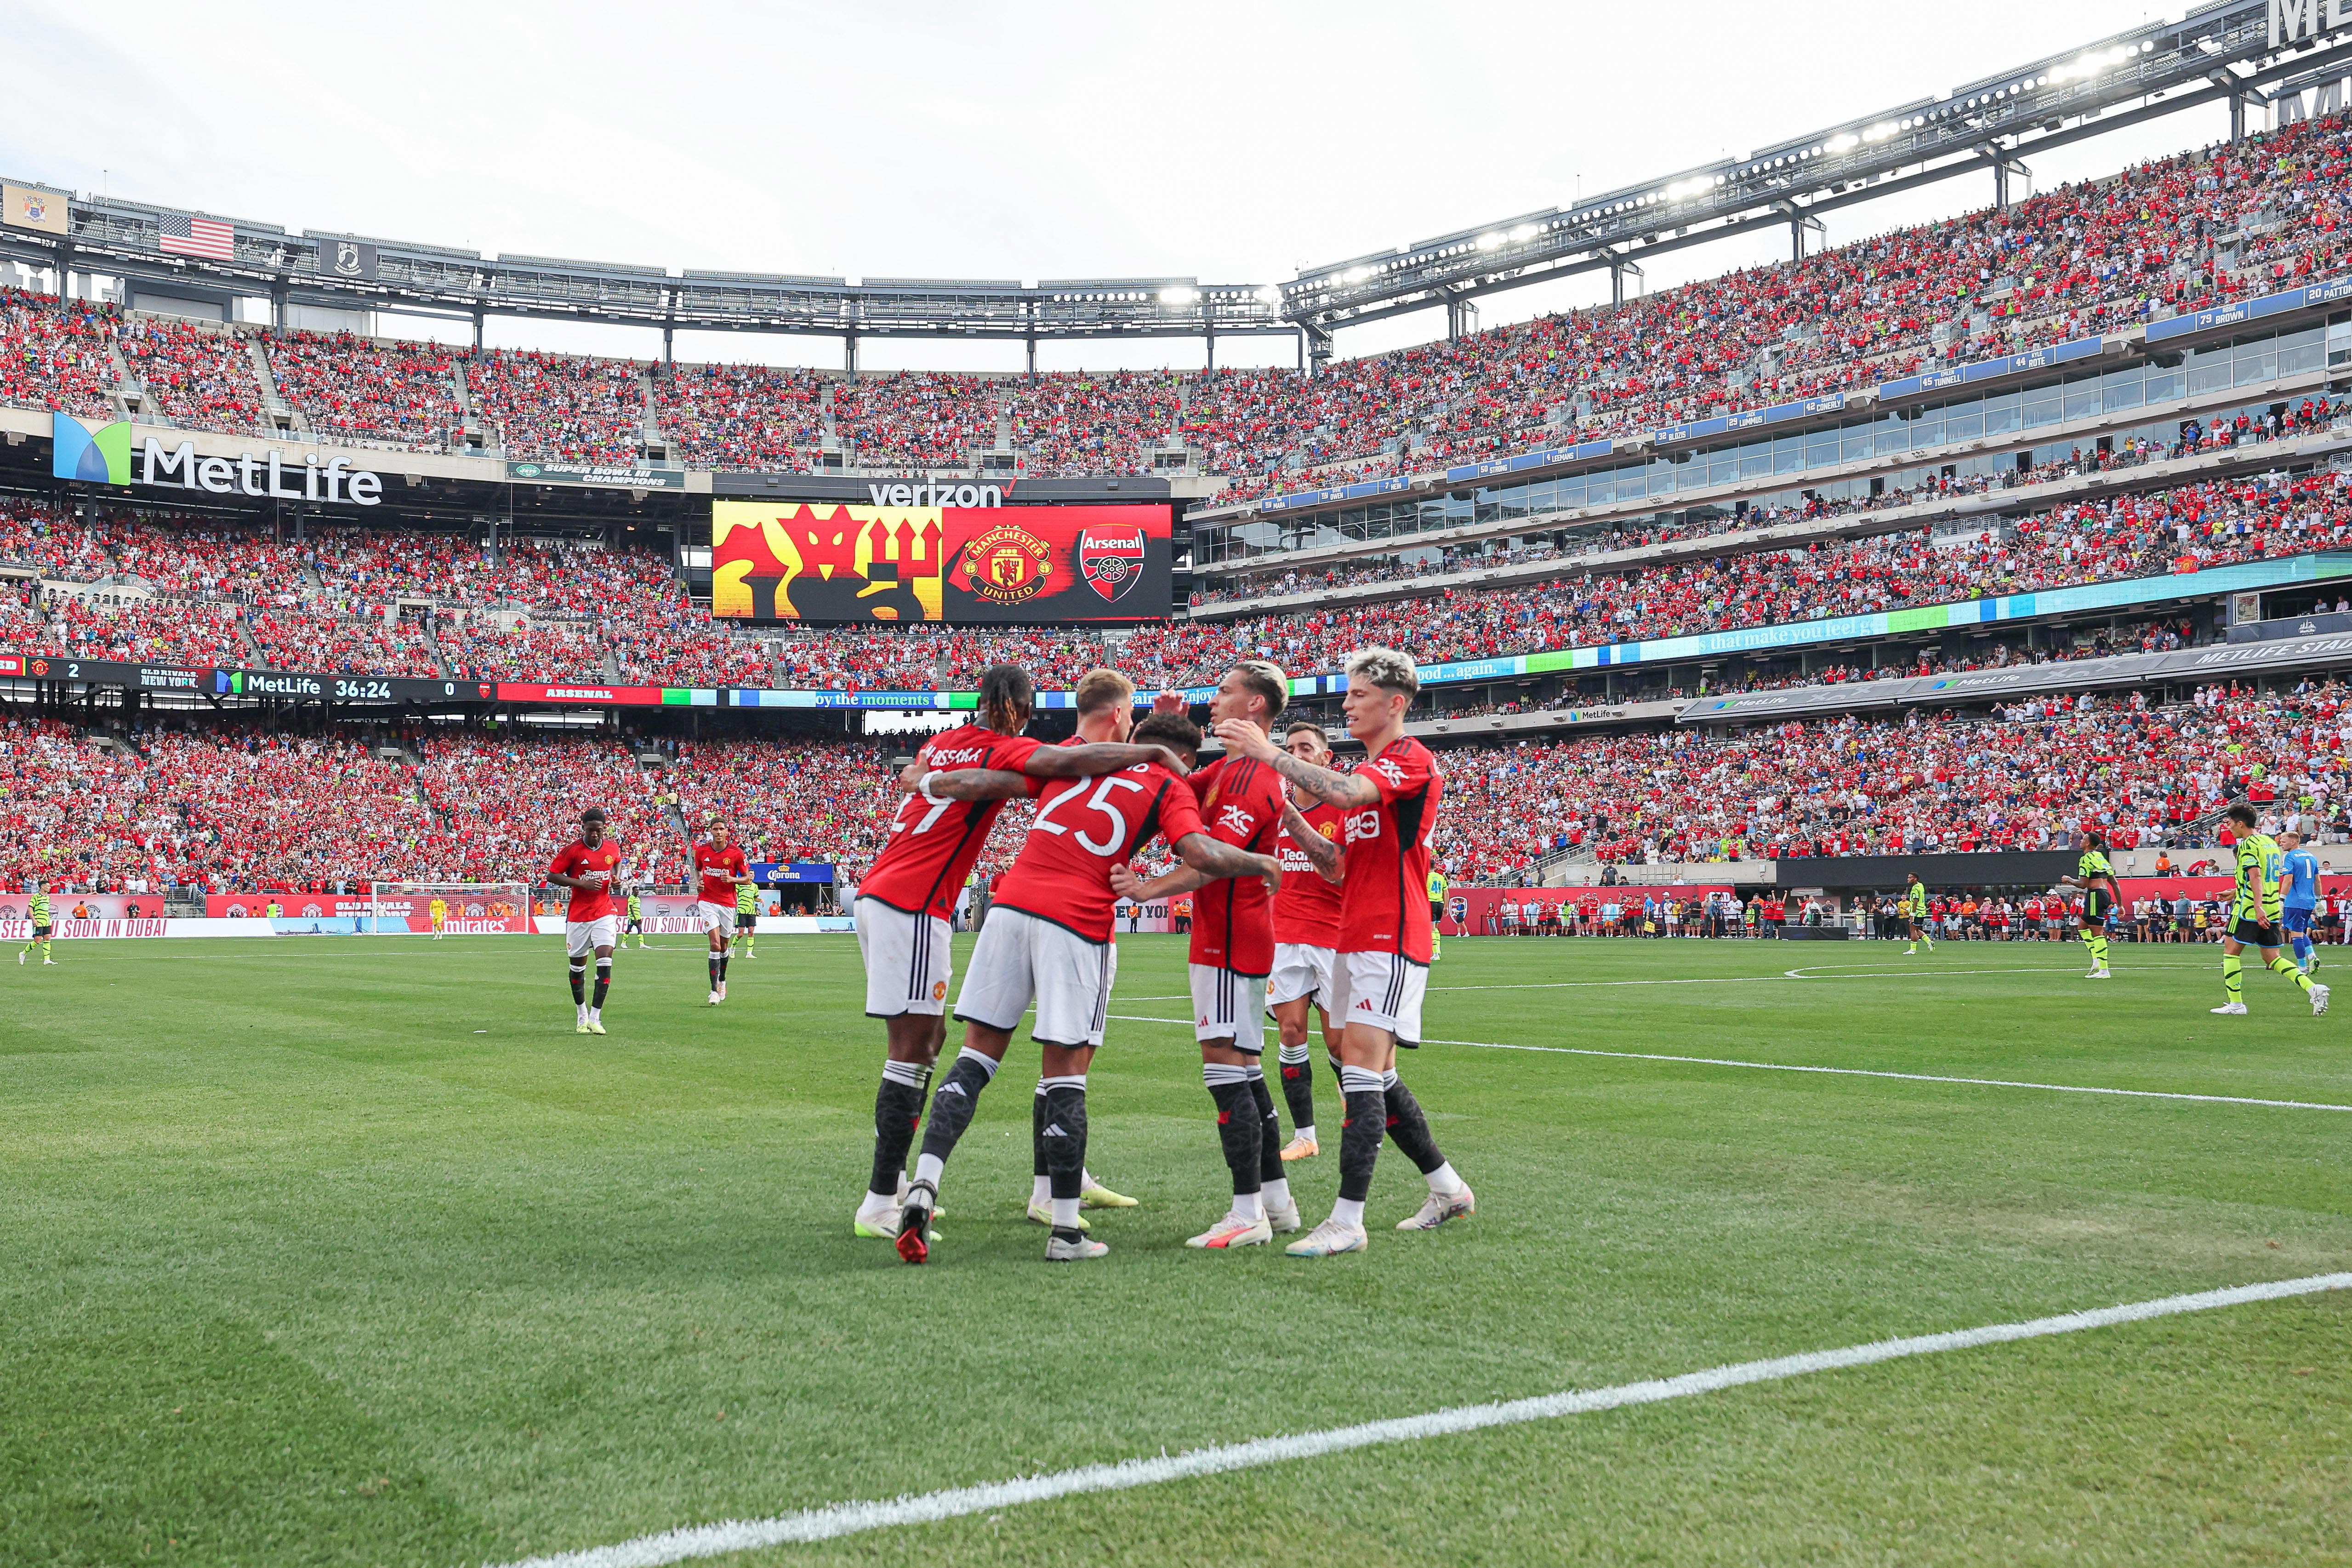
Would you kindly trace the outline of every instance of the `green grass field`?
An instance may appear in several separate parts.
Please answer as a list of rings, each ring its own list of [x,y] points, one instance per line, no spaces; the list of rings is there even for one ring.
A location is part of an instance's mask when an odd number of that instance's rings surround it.
[[[58,968],[0,967],[0,1558],[10,1563],[482,1564],[743,1519],[1853,1344],[2352,1268],[2352,1114],[1432,1044],[1403,1065],[1482,1212],[1430,1236],[1394,1233],[1422,1184],[1392,1150],[1375,1183],[1369,1253],[1321,1262],[1186,1251],[1181,1241],[1223,1210],[1224,1177],[1188,1029],[1186,1013],[1177,939],[1127,939],[1111,1035],[1091,1079],[1093,1169],[1144,1206],[1094,1217],[1110,1258],[1055,1268],[1024,1219],[1034,1046],[1020,1041],[948,1173],[938,1259],[916,1270],[847,1225],[866,1174],[879,1047],[849,940],[769,938],[711,1010],[694,942],[623,954],[604,1038],[576,1037],[554,940],[61,943]],[[2205,1563],[2352,1561],[2352,1292],[2339,1291],[1915,1360],[744,1554],[730,1563]],[[2211,950],[2116,948],[2116,981],[2084,983],[2079,947],[1653,943],[1453,941],[1427,1002],[1432,1037],[2352,1105],[2352,1005],[2315,1020],[2285,982],[2250,973],[2251,1018],[2224,1019]],[[1310,1225],[1334,1194],[1338,1099],[1323,1075],[1324,1155],[1294,1170]]]

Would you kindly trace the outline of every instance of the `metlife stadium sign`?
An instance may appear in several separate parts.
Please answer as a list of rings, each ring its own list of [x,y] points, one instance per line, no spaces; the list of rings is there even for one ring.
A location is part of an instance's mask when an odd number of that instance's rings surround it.
[[[313,455],[295,468],[276,447],[260,453],[244,449],[233,457],[198,457],[193,441],[184,440],[172,448],[150,434],[134,452],[132,426],[127,420],[94,426],[60,411],[52,416],[52,476],[58,479],[121,486],[142,485],[229,496],[294,500],[364,508],[381,504],[383,485],[373,471],[354,469],[347,458],[337,456],[321,465]]]

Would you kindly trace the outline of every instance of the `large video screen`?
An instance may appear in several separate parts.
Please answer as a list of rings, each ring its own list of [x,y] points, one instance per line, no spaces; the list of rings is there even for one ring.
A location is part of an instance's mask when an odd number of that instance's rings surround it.
[[[830,624],[907,621],[1045,624],[1163,619],[1169,615],[1172,509],[1166,504],[975,507],[899,507],[816,501],[720,501],[713,502],[713,616],[727,620]]]

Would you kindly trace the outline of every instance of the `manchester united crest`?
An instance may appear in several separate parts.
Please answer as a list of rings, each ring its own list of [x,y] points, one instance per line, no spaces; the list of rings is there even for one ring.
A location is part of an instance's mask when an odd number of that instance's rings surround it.
[[[1051,572],[1051,549],[1047,542],[1016,523],[1000,521],[964,544],[961,563],[973,592],[997,605],[1018,605],[1034,597],[1046,588]]]

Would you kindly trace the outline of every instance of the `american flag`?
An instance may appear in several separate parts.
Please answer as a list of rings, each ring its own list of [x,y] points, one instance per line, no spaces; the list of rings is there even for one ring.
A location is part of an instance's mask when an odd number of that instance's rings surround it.
[[[184,254],[226,261],[234,259],[233,229],[228,223],[167,213],[160,215],[160,248],[168,253]]]

